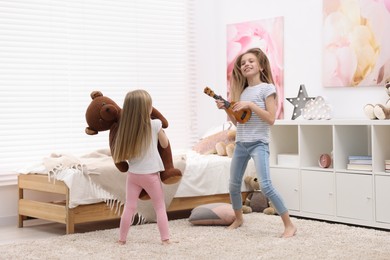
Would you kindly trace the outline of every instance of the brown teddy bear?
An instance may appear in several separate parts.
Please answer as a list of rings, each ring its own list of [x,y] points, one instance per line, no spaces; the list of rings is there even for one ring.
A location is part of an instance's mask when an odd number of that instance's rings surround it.
[[[93,91],[90,96],[91,96],[92,100],[86,111],[85,117],[88,125],[85,130],[86,134],[91,135],[95,135],[99,132],[109,130],[109,144],[111,153],[113,153],[121,112],[121,108],[111,99],[105,96],[99,91]],[[160,172],[161,181],[165,184],[173,184],[179,182],[182,176],[182,172],[178,169],[174,168],[172,154],[170,144],[166,148],[162,148],[158,143],[158,149],[164,165],[165,171]],[[164,116],[159,111],[153,107],[151,115],[151,119],[161,119],[163,129],[168,127],[168,122]],[[126,172],[128,169],[128,165],[126,161],[122,162],[116,163],[116,167],[122,172]],[[140,199],[148,199],[150,198],[145,191],[142,191],[140,195]]]
[[[256,177],[246,176],[244,179],[245,184],[253,190],[247,197],[245,201],[242,209],[244,214],[254,212],[261,212],[268,215],[272,215],[276,214],[276,211],[272,204],[268,199],[262,192],[260,189],[260,185]]]
[[[376,105],[370,104],[366,104],[364,107],[364,111],[367,117],[372,120],[377,119],[381,120],[390,119],[390,98],[389,98],[385,104],[384,105],[380,104],[374,104]],[[386,92],[389,97],[390,97],[390,78],[386,81],[385,88]]]

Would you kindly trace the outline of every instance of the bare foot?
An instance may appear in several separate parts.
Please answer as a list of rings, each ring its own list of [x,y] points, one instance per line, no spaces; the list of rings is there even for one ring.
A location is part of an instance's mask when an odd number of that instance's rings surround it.
[[[242,219],[240,220],[236,219],[231,225],[226,228],[229,229],[236,229],[242,225],[243,224],[243,220]]]
[[[178,243],[178,241],[172,241],[168,239],[167,240],[163,240],[161,241],[162,245],[165,245],[163,246],[168,245],[174,243]]]
[[[297,232],[297,228],[293,225],[286,227],[283,234],[282,233],[281,238],[289,238],[295,236],[296,232]]]
[[[125,245],[126,243],[126,241],[124,241],[118,240],[117,243],[121,245]]]

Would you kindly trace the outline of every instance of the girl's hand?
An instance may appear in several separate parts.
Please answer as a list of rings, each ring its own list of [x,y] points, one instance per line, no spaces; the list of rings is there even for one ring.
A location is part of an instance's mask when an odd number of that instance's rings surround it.
[[[224,101],[220,100],[215,100],[216,106],[217,104],[218,109],[224,109],[225,108],[224,103]]]
[[[241,101],[234,103],[232,107],[232,109],[234,112],[244,109],[251,109],[251,106],[252,102],[248,101]]]

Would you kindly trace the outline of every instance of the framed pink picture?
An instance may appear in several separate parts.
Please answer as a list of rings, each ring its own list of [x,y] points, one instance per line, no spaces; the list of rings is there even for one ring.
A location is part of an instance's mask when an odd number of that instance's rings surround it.
[[[390,0],[350,0],[346,1],[336,0],[323,0],[323,39],[322,54],[323,86],[328,87],[346,87],[369,86],[383,86],[387,80],[390,80],[390,40],[388,28],[390,24]]]
[[[266,54],[270,62],[272,72],[278,96],[278,102],[277,119],[284,119],[284,109],[283,105],[284,95],[284,65],[283,61],[284,55],[284,47],[283,43],[284,39],[284,21],[283,17],[272,18],[245,22],[227,25],[227,91],[229,94],[230,79],[234,62],[237,56],[251,48],[258,47]]]

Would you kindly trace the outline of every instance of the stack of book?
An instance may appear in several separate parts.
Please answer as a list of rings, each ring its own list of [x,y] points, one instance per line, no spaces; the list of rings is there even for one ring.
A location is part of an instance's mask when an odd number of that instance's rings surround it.
[[[385,171],[386,173],[390,173],[390,160],[385,160]]]
[[[347,165],[347,169],[349,170],[368,171],[372,171],[372,156],[371,156],[352,155],[348,157],[349,161],[349,162]]]

